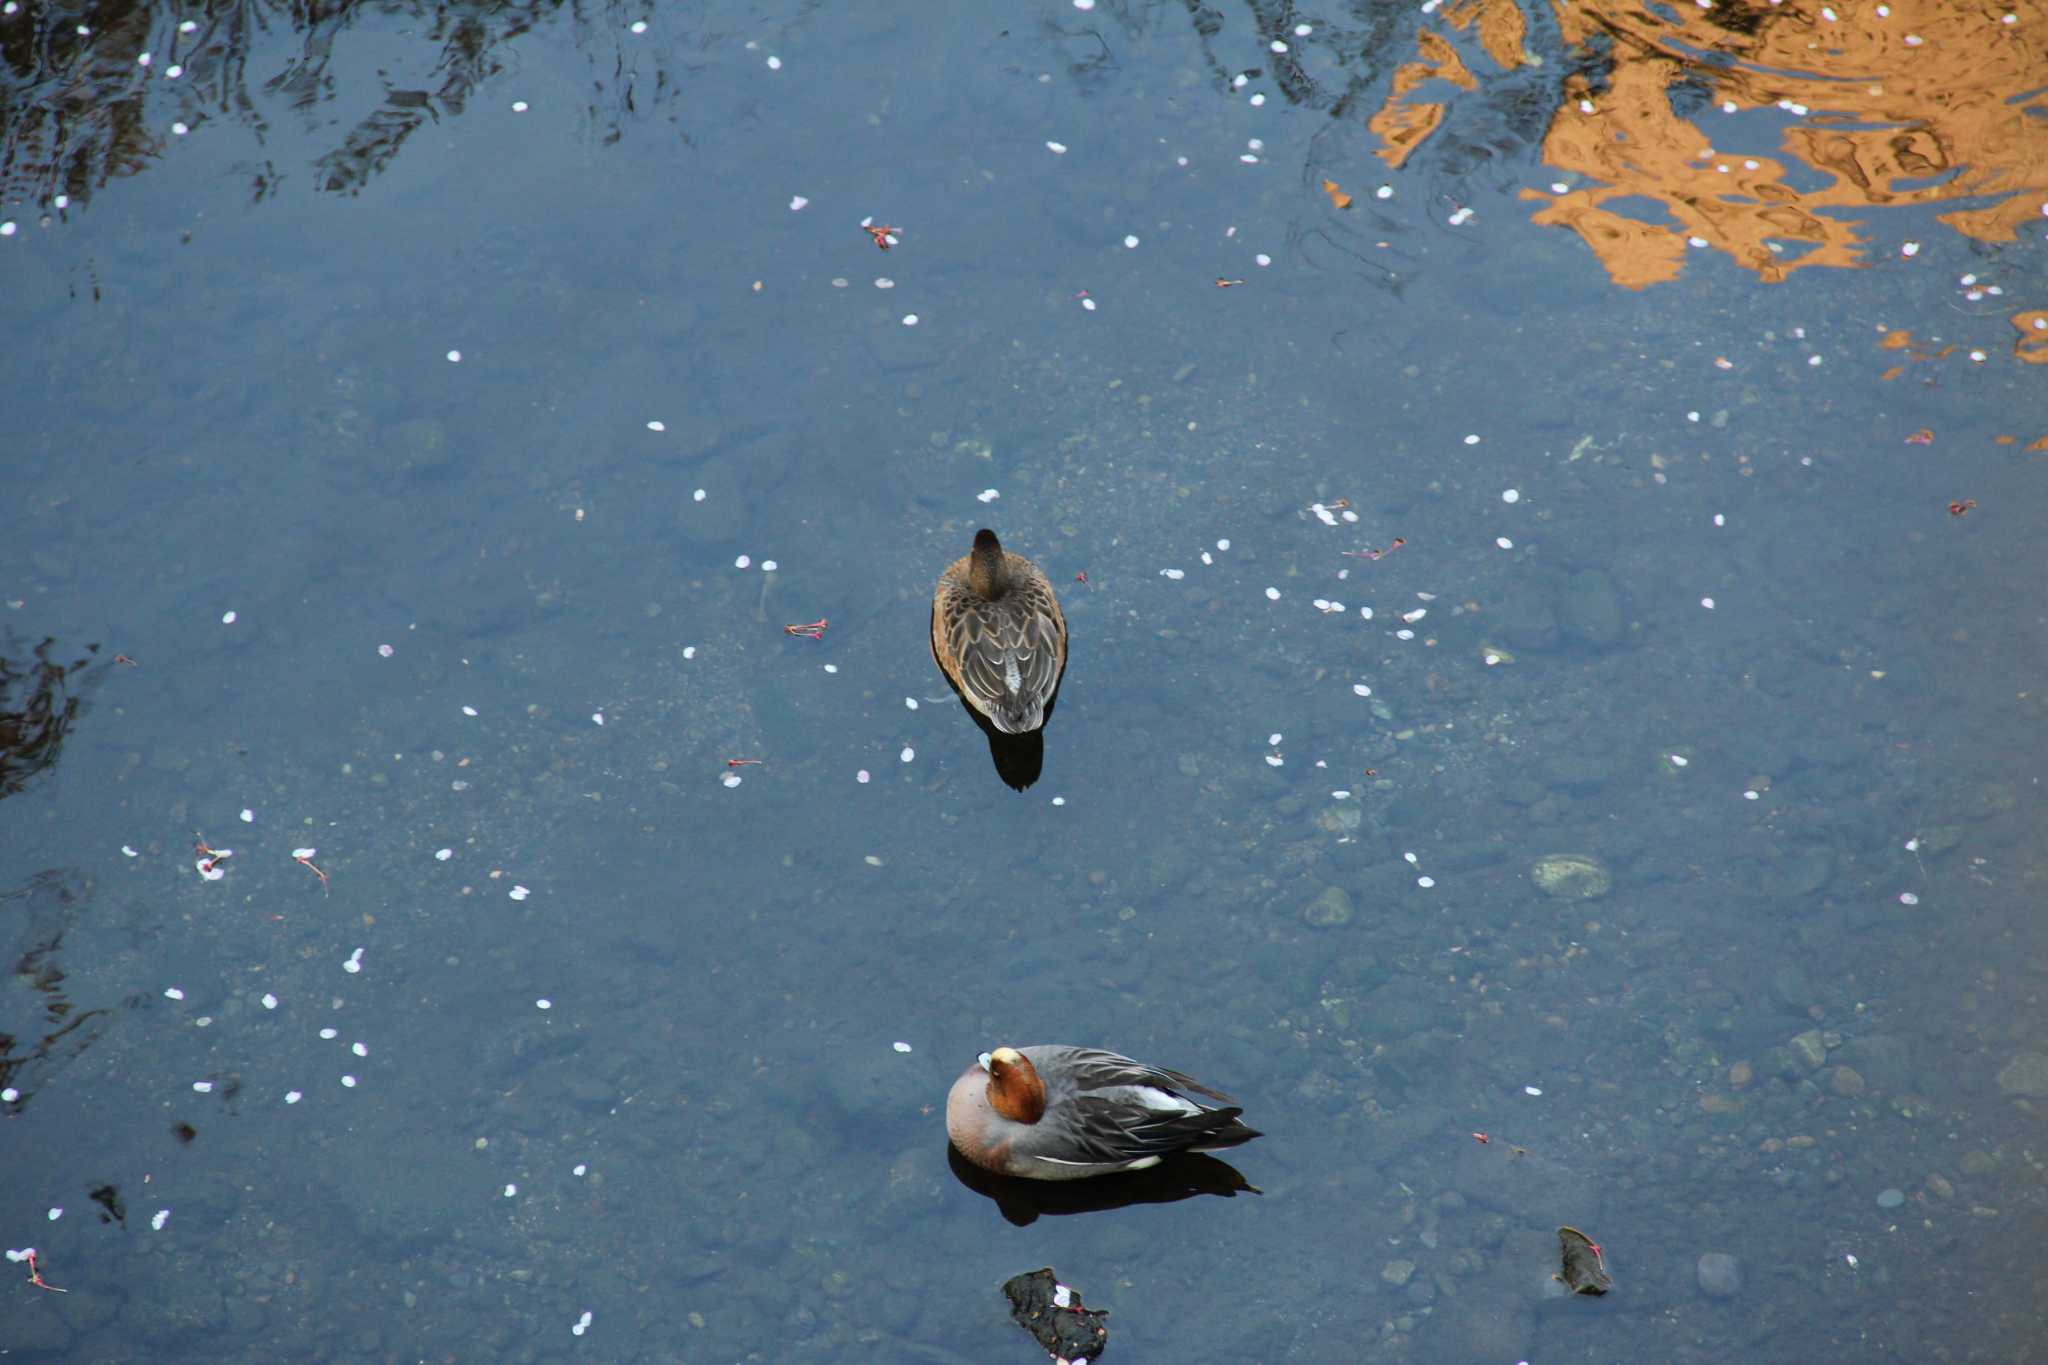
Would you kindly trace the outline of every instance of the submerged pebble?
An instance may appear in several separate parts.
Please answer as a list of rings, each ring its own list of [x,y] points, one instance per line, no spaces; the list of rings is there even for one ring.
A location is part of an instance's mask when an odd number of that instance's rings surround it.
[[[1697,1278],[1701,1291],[1712,1298],[1729,1298],[1739,1293],[1742,1286],[1742,1276],[1738,1261],[1731,1254],[1720,1252],[1706,1252],[1699,1257],[1697,1265]]]

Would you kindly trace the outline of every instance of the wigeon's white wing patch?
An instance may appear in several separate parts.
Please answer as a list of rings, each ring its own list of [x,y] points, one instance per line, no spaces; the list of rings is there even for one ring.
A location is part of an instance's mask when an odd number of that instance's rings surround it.
[[[1170,1114],[1189,1115],[1205,1112],[1204,1107],[1176,1094],[1149,1086],[1115,1086],[1095,1092],[1098,1096],[1138,1107],[1156,1114]]]
[[[1079,1161],[1040,1155],[1031,1159],[1044,1165],[1084,1169],[1112,1169],[1122,1171],[1139,1171],[1160,1164],[1163,1158],[1157,1155],[1147,1156],[1124,1162],[1087,1160]]]

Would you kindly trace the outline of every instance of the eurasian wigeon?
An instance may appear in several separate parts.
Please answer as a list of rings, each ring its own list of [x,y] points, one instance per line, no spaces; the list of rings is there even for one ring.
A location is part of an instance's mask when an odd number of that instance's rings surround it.
[[[933,596],[931,643],[936,662],[966,702],[1003,733],[1017,735],[1041,729],[1048,705],[1057,691],[1067,658],[1067,629],[1058,600],[1046,575],[1029,559],[1004,550],[993,530],[978,530],[970,553],[950,564],[939,578]]]
[[[998,1047],[967,1068],[952,1086],[947,1103],[947,1133],[954,1147],[972,1163],[999,1174],[1045,1180],[1067,1180],[1148,1168],[1177,1153],[1214,1151],[1238,1145],[1262,1135],[1238,1120],[1242,1111],[1225,1095],[1177,1072],[1156,1068],[1103,1049],[1039,1044],[1022,1048]],[[1181,1092],[1194,1092],[1229,1107],[1206,1106]]]

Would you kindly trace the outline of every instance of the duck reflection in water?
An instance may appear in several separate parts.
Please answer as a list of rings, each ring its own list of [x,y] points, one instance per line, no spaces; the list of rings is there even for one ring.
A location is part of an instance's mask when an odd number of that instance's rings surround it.
[[[1207,1194],[1229,1198],[1239,1193],[1260,1194],[1235,1167],[1217,1157],[1193,1152],[1177,1154],[1148,1169],[1075,1181],[1051,1182],[1001,1175],[975,1165],[949,1144],[948,1163],[956,1179],[965,1187],[993,1201],[1005,1220],[1017,1227],[1029,1226],[1042,1215],[1057,1216],[1099,1212],[1143,1204],[1167,1204]]]

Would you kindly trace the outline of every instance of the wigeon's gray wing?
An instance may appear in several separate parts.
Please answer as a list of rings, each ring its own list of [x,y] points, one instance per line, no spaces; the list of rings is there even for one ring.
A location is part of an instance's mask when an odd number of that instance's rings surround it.
[[[1240,1107],[1205,1109],[1190,1103],[1187,1113],[1145,1108],[1111,1092],[1076,1096],[1059,1110],[1059,1156],[1037,1153],[1038,1159],[1070,1164],[1123,1165],[1146,1158],[1162,1158],[1197,1147],[1225,1130],[1239,1128]]]
[[[1122,1165],[1148,1158],[1157,1159],[1192,1148],[1235,1145],[1257,1135],[1238,1121],[1242,1111],[1228,1096],[1180,1074],[1101,1049],[1066,1047],[1036,1047],[1023,1049],[1047,1085],[1050,1098],[1047,1123],[1057,1123],[1056,1159],[1043,1150],[1034,1155],[1070,1164]],[[1181,1092],[1193,1092],[1224,1103],[1226,1107],[1210,1108]]]
[[[1231,1096],[1200,1083],[1181,1073],[1148,1065],[1104,1049],[1080,1048],[1024,1049],[1042,1075],[1050,1069],[1075,1091],[1084,1092],[1125,1087],[1148,1087],[1169,1092],[1187,1091],[1228,1104],[1233,1102]]]

